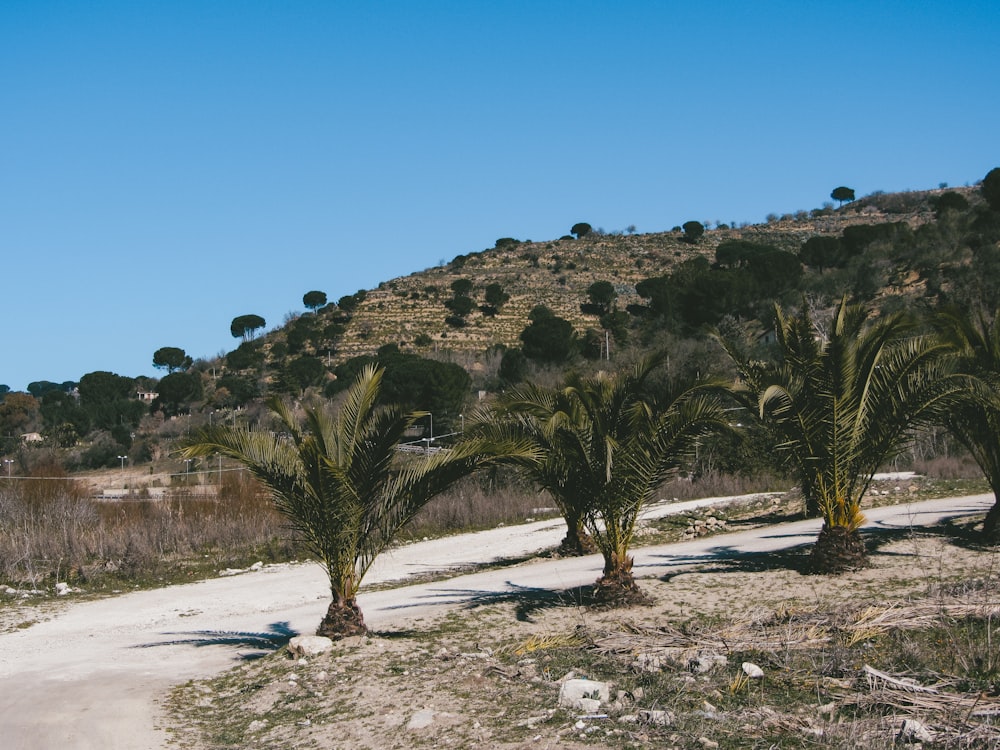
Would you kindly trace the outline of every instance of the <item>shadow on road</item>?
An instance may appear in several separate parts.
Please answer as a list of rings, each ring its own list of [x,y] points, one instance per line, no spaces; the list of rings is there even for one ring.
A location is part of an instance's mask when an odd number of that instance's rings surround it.
[[[288,622],[279,622],[268,625],[268,632],[195,631],[191,632],[169,632],[162,635],[183,637],[137,645],[136,648],[150,648],[175,645],[190,645],[195,647],[214,646],[229,646],[254,649],[253,653],[239,653],[239,659],[252,660],[279,649],[287,645],[291,638],[301,634],[297,631],[291,628]]]
[[[420,606],[428,601],[456,604],[466,609],[470,609],[497,604],[514,604],[516,619],[523,622],[532,622],[532,616],[543,610],[561,607],[589,606],[592,602],[592,586],[583,586],[560,590],[555,590],[525,586],[506,581],[507,590],[501,592],[471,589],[441,589],[428,595],[420,604],[398,605],[389,609],[404,609],[408,607]]]
[[[804,575],[824,574],[813,567],[811,556],[813,545],[812,541],[795,546],[771,551],[747,551],[734,547],[723,545],[716,546],[701,554],[687,555],[655,555],[647,562],[635,567],[636,573],[641,573],[641,567],[660,568],[686,568],[697,565],[699,573],[760,572],[779,570],[789,570]],[[982,548],[973,529],[974,524],[966,519],[947,519],[934,527],[880,527],[864,529],[861,533],[870,560],[883,556],[909,556],[909,553],[884,549],[891,543],[914,535],[944,537],[956,545],[977,548]],[[685,571],[677,570],[658,577],[665,582]],[[782,538],[779,534],[768,538]]]

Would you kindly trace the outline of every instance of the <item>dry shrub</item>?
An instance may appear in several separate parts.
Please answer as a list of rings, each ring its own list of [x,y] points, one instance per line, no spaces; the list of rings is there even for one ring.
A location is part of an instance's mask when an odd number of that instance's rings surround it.
[[[660,497],[686,500],[710,497],[725,497],[773,491],[790,483],[770,475],[763,474],[750,476],[727,474],[716,472],[708,472],[696,478],[677,478],[663,485],[660,490]]]
[[[272,561],[290,558],[295,551],[283,529],[283,519],[254,480],[238,476],[224,482],[217,497],[170,497],[158,500],[101,501],[87,497],[82,485],[68,478],[26,479],[8,483],[0,491],[0,579],[12,584],[37,586],[48,580],[84,581],[97,585],[107,578],[130,581],[191,573],[195,563],[203,568],[243,564],[251,557]]]
[[[954,480],[959,479],[974,479],[982,477],[982,471],[971,457],[967,454],[959,455],[938,455],[919,461],[914,461],[913,470],[917,473],[932,479]]]
[[[522,523],[529,518],[541,517],[555,513],[555,504],[547,494],[538,492],[509,474],[492,474],[484,478],[469,478],[457,484],[449,491],[437,497],[421,510],[400,534],[400,538],[409,539],[458,531],[491,528],[506,524]]]

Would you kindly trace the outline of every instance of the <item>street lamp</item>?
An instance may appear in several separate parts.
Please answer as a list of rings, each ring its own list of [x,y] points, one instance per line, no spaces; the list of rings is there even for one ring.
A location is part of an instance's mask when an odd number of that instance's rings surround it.
[[[428,412],[429,422],[429,437],[424,439],[426,445],[425,449],[425,453],[429,454],[430,450],[431,444],[434,438],[433,429],[433,417],[432,413]]]
[[[121,471],[124,472],[124,466],[125,460],[129,457],[126,455],[119,455],[116,457],[120,460],[121,464]]]
[[[8,479],[11,478],[11,469],[13,461],[12,459],[5,459],[3,460],[6,465],[7,469],[7,473]]]

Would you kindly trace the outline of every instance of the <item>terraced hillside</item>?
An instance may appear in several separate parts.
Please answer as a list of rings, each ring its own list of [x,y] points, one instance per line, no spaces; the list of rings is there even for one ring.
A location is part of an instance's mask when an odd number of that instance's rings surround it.
[[[806,215],[788,216],[763,224],[737,228],[709,229],[697,243],[686,242],[682,231],[628,235],[596,235],[545,242],[530,242],[459,256],[448,264],[387,281],[369,293],[355,312],[338,346],[338,359],[373,353],[381,346],[391,342],[418,353],[439,350],[481,353],[495,344],[516,345],[530,310],[541,303],[572,322],[578,331],[598,326],[596,317],[582,314],[580,304],[587,301],[587,288],[596,281],[609,281],[616,287],[619,309],[639,300],[634,285],[644,279],[669,273],[674,266],[698,254],[714,260],[716,246],[728,240],[744,240],[772,245],[796,253],[806,239],[818,235],[839,235],[846,226],[906,220],[913,228],[934,218],[926,200],[939,191],[891,195],[892,200],[864,199],[844,209],[817,216]],[[450,285],[457,279],[468,279],[475,285],[471,296],[482,305],[485,286],[497,282],[511,298],[493,318],[473,310],[465,328],[451,328],[444,320],[450,314],[444,303],[452,296]],[[431,338],[421,347],[414,342],[421,333]]]

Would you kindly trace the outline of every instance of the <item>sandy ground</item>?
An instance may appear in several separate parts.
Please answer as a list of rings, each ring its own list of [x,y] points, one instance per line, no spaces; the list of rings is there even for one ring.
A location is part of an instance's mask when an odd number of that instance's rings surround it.
[[[143,750],[166,746],[159,703],[172,685],[232,668],[270,636],[282,640],[290,633],[312,633],[328,602],[323,571],[316,565],[268,566],[259,571],[90,602],[58,601],[58,606],[37,615],[48,619],[0,636],[0,723],[4,748],[89,748]],[[381,558],[369,575],[359,602],[372,628],[397,628],[436,617],[474,601],[490,602],[542,591],[562,591],[593,582],[600,571],[600,557],[535,561],[437,581],[371,591],[371,585],[501,557],[514,558],[556,545],[564,532],[561,522],[549,521],[406,545]],[[804,521],[635,551],[635,571],[639,577],[665,580],[696,565],[809,543],[819,529],[816,521]],[[875,509],[868,512],[868,528],[897,528],[937,523],[942,518],[981,512],[992,503],[992,496],[983,495]],[[787,581],[778,583],[774,596],[786,595]],[[709,594],[704,583],[694,589],[702,599]],[[669,507],[691,509],[689,503]],[[716,594],[722,607],[726,597]]]

